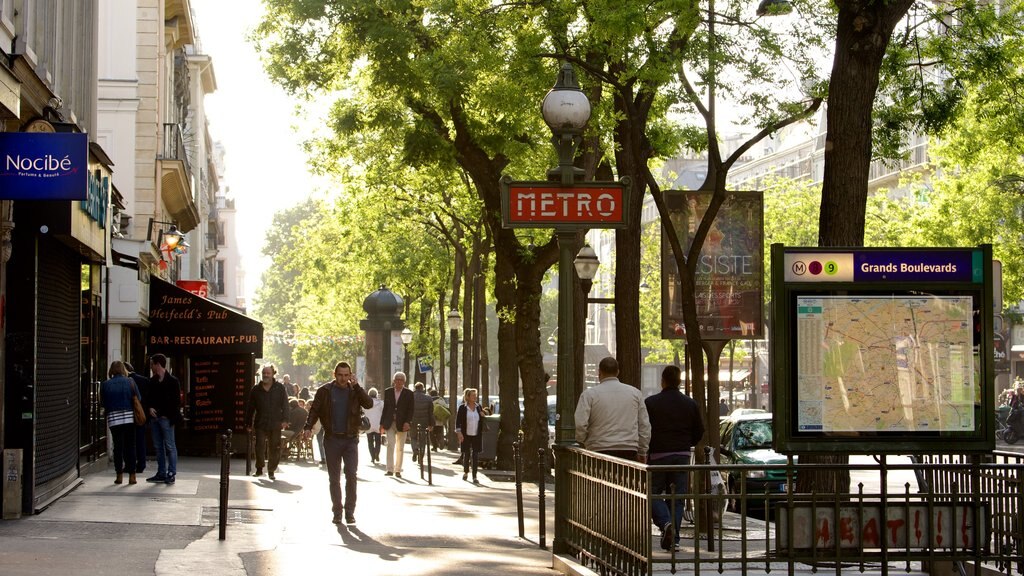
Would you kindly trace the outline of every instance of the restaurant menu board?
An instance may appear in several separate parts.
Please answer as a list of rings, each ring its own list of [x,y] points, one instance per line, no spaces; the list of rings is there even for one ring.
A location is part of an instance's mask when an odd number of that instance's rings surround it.
[[[250,355],[222,356],[191,357],[191,414],[190,427],[192,431],[221,433],[230,428],[235,431],[245,430],[244,418],[247,396],[254,380],[253,363]]]

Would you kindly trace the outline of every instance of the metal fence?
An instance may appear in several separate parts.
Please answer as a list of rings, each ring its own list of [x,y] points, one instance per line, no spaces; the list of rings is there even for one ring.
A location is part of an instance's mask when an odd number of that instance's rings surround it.
[[[1024,533],[1021,516],[1024,511],[1024,465],[1019,454],[1000,453],[982,456],[946,456],[895,463],[883,456],[870,463],[840,464],[803,464],[791,460],[788,464],[767,466],[730,465],[647,466],[573,447],[562,452],[568,485],[562,530],[569,553],[602,574],[642,575],[665,572],[722,573],[818,572],[931,573],[958,568],[961,574],[982,568],[1001,574],[1024,574]],[[651,516],[654,497],[686,509],[679,548],[663,552]],[[851,493],[798,493],[795,478],[813,471],[851,475]],[[686,471],[690,476],[690,493],[678,496],[653,495],[649,492],[654,472]],[[695,487],[711,487],[710,476],[726,477],[727,492],[717,493]],[[758,479],[774,475],[788,479],[780,484],[757,484]]]

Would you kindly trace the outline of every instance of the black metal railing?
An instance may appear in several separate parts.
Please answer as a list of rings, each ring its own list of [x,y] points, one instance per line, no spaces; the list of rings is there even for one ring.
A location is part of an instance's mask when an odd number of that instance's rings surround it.
[[[927,572],[937,565],[956,565],[1006,574],[1024,574],[1024,520],[1024,465],[1019,454],[999,453],[983,456],[948,456],[904,462],[882,456],[868,463],[838,464],[720,465],[650,466],[606,456],[578,448],[564,450],[569,487],[562,529],[568,553],[602,573],[632,575],[653,574],[654,570],[745,573],[824,571],[840,574],[846,571],[899,572]],[[761,491],[748,491],[754,477],[788,477],[817,472],[851,475],[851,493],[797,493],[795,482],[762,485]],[[682,524],[680,548],[662,552],[651,519],[652,503],[656,497],[693,510]],[[650,494],[653,473],[685,470],[690,478],[688,493],[675,496]],[[718,493],[696,487],[710,487],[712,475],[730,478],[728,491]]]
[[[163,142],[161,158],[167,160],[178,160],[183,162],[186,174],[191,174],[191,164],[187,148],[185,144],[184,134],[181,125],[176,123],[165,123],[163,126]]]

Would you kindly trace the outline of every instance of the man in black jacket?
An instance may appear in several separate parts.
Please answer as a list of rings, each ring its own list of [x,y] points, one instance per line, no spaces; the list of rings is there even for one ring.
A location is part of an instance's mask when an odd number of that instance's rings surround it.
[[[181,421],[180,404],[181,387],[178,379],[167,371],[167,357],[162,354],[155,354],[151,357],[150,366],[152,371],[150,400],[145,400],[155,449],[157,454],[158,472],[153,477],[147,478],[147,482],[160,482],[171,484],[175,483],[177,458],[175,435],[175,426]]]
[[[651,438],[648,456],[648,465],[688,465],[691,460],[691,450],[703,437],[705,430],[696,402],[679,391],[681,370],[676,366],[668,366],[663,370],[661,382],[662,391],[645,399],[645,403],[651,426]],[[679,543],[678,531],[684,506],[682,500],[675,501],[675,519],[670,516],[670,503],[666,500],[655,498],[652,502],[653,521],[662,531],[661,545],[664,550],[670,550]],[[652,476],[651,494],[688,494],[688,477],[684,471],[669,472],[654,472]]]
[[[327,465],[334,524],[340,524],[342,508],[345,512],[345,523],[355,524],[354,512],[357,496],[358,443],[360,432],[361,408],[368,409],[373,406],[372,400],[364,389],[357,383],[348,362],[339,362],[334,371],[334,380],[319,387],[315,394],[304,429],[304,440],[311,438],[313,426],[319,421],[324,429],[324,455]],[[342,506],[340,478],[343,463],[346,481],[344,506]]]
[[[384,403],[381,420],[380,434],[387,434],[386,476],[401,477],[406,436],[410,429],[414,410],[414,394],[405,387],[407,378],[404,372],[396,372],[393,378],[393,386],[385,390],[383,394]]]
[[[265,458],[268,462],[268,474],[271,481],[275,480],[275,472],[278,466],[281,454],[281,431],[287,427],[289,410],[288,394],[283,384],[275,379],[276,368],[270,364],[263,367],[261,372],[262,380],[250,390],[246,408],[245,421],[249,434],[255,433],[255,458],[256,468],[254,477],[262,476]]]

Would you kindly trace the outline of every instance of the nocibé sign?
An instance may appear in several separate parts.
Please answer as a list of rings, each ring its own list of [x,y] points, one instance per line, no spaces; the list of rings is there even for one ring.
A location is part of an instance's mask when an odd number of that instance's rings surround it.
[[[628,223],[627,215],[628,179],[618,182],[582,182],[566,187],[559,182],[537,181],[514,181],[505,175],[500,181],[501,187],[502,221],[504,228],[556,228],[560,229],[625,228]]]

